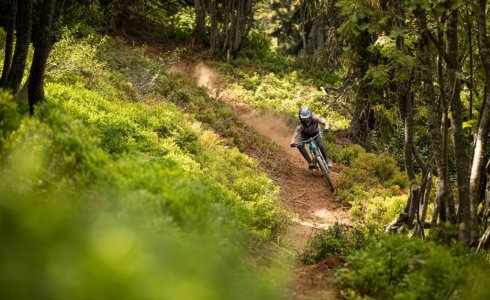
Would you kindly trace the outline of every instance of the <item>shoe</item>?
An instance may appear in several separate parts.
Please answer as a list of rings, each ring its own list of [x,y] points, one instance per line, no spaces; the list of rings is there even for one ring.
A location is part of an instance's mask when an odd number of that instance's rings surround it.
[[[309,169],[314,169],[318,168],[317,164],[313,162],[312,162],[310,163],[309,164]]]
[[[329,169],[333,168],[333,164],[331,162],[327,162],[327,166]]]

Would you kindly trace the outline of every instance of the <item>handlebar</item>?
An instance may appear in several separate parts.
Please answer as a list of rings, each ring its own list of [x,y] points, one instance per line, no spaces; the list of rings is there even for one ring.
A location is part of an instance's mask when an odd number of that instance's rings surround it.
[[[296,147],[301,145],[309,143],[311,141],[316,139],[321,133],[319,131],[318,134],[317,134],[313,137],[307,140],[292,144],[291,145],[292,147]]]

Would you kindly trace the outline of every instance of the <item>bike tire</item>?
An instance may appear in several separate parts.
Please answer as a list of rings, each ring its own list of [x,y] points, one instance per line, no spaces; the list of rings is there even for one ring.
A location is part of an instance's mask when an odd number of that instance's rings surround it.
[[[322,173],[324,176],[326,180],[327,184],[332,192],[334,191],[334,187],[330,177],[329,174],[329,172],[324,162],[322,157],[319,154],[316,158],[316,160],[320,168]]]

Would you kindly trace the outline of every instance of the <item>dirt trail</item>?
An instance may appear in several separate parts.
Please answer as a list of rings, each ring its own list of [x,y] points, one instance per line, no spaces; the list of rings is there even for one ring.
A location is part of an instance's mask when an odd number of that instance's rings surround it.
[[[299,254],[303,250],[309,238],[322,228],[327,228],[336,222],[349,223],[347,211],[338,203],[334,201],[335,197],[327,188],[323,178],[315,171],[308,170],[306,163],[297,149],[289,147],[290,141],[294,128],[288,126],[285,120],[271,113],[259,113],[249,106],[223,92],[223,86],[217,73],[203,62],[195,63],[187,59],[178,64],[171,67],[170,72],[181,73],[193,79],[197,84],[208,88],[210,95],[215,96],[220,93],[219,98],[226,102],[233,107],[234,112],[249,126],[268,139],[276,143],[280,148],[277,154],[281,159],[277,160],[282,170],[288,170],[284,172],[268,172],[270,176],[281,188],[280,200],[282,207],[294,215],[291,221],[290,231],[282,242],[285,246]],[[335,299],[336,292],[332,280],[332,266],[339,262],[331,261],[325,261],[313,266],[303,266],[299,264],[295,269],[295,279],[291,287],[293,299]],[[340,166],[334,165],[331,175],[335,184]]]

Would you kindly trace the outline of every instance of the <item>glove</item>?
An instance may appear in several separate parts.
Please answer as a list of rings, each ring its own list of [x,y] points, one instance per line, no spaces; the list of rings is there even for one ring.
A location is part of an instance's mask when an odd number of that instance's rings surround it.
[[[297,146],[296,145],[295,143],[291,143],[290,146],[291,147],[293,148]]]
[[[323,135],[324,134],[328,133],[330,129],[329,128],[325,128],[323,131]]]

